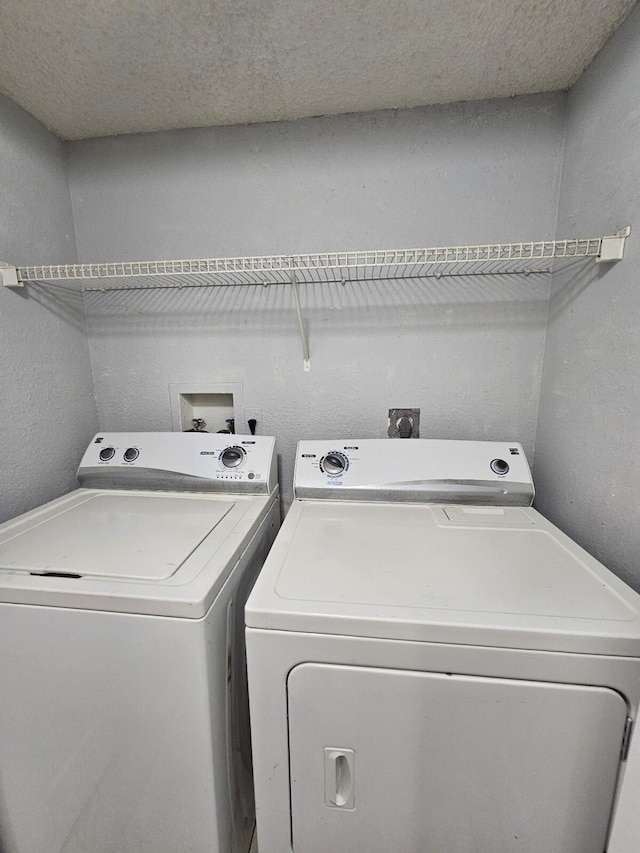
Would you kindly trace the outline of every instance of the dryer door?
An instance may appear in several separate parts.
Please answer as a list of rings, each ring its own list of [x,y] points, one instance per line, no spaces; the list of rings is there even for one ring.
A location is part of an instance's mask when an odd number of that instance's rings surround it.
[[[616,691],[595,687],[334,665],[302,664],[291,670],[288,685],[293,850],[297,853],[326,853],[330,851],[354,853],[543,853],[601,853],[605,848],[627,714],[626,702]]]

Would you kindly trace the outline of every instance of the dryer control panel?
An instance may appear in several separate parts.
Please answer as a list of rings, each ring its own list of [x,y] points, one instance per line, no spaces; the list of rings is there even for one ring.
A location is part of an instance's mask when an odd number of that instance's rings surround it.
[[[257,494],[268,494],[277,486],[275,439],[267,436],[251,436],[217,433],[161,433],[102,433],[95,435],[81,460],[77,476],[82,487],[118,489],[150,489],[176,491],[231,492]]]
[[[385,439],[301,441],[297,449],[294,479],[295,498],[319,498],[345,500],[401,500],[418,502],[531,505],[534,497],[533,481],[523,448],[516,442],[438,440],[396,441]]]

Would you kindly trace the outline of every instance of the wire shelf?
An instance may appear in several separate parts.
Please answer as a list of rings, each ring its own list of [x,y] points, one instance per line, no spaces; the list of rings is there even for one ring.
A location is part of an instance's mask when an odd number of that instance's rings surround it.
[[[292,278],[301,283],[341,282],[464,275],[484,275],[547,273],[551,271],[553,261],[602,258],[603,241],[620,239],[604,237],[550,241],[394,250],[351,251],[294,255],[278,255],[247,257],[18,267],[17,272],[18,282],[66,282],[86,292],[90,291],[208,286],[291,284]]]
[[[597,262],[615,262],[623,258],[625,241],[630,232],[628,225],[614,236],[534,242],[524,242],[416,249],[353,251],[309,254],[178,260],[14,267],[0,262],[0,283],[10,288],[20,288],[26,283],[64,283],[83,292],[144,289],[222,286],[291,285],[302,345],[304,371],[310,371],[309,345],[299,292],[299,283],[360,282],[383,280],[439,278],[448,276],[549,274],[558,263],[593,259]]]

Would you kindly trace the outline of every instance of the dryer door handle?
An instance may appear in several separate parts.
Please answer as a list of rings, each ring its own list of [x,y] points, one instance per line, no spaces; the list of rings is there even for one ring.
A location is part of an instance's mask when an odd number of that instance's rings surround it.
[[[335,808],[354,809],[354,751],[350,749],[334,748],[324,748],[325,799],[325,805]]]

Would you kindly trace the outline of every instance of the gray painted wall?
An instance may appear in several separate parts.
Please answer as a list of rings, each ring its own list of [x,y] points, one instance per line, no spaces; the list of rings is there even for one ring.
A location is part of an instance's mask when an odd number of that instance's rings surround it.
[[[73,488],[76,483],[74,473],[86,443],[98,425],[81,299],[57,288],[45,290],[32,286],[25,292],[13,292],[0,287],[0,352],[3,360],[0,375],[0,456],[2,460],[2,487],[0,502],[0,520],[6,519]],[[19,108],[0,96],[0,259],[11,264],[42,263],[57,259],[62,263],[76,261],[73,219],[62,143]]]
[[[499,101],[241,127],[215,128],[91,140],[69,144],[69,170],[81,261],[238,255],[368,248],[387,248],[549,238],[554,235],[562,151],[565,96],[547,95]],[[476,278],[302,287],[313,369],[304,374],[291,293],[284,287],[94,294],[86,302],[100,424],[103,429],[171,429],[168,384],[175,382],[242,382],[247,410],[260,413],[262,432],[276,435],[283,459],[282,482],[289,498],[295,441],[304,437],[384,437],[388,407],[421,407],[423,436],[521,440],[532,458],[540,388],[548,293],[547,279]]]
[[[536,469],[539,509],[636,589],[640,590],[640,540],[637,533],[640,514],[640,291],[638,284],[640,252],[640,8],[636,9],[607,45],[569,95],[565,152],[558,225],[559,232],[587,234],[610,233],[627,224],[633,226],[623,261],[608,271],[593,269],[580,275],[559,276],[553,283],[537,444]]]

